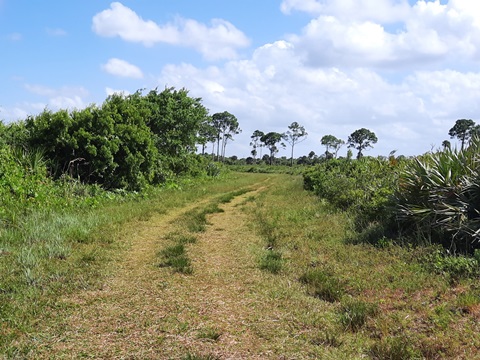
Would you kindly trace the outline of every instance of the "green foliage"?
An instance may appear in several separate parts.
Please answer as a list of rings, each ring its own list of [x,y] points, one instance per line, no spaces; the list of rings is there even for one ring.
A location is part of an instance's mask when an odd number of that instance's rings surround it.
[[[427,269],[435,273],[443,275],[450,279],[452,281],[457,281],[463,278],[477,278],[480,274],[480,262],[474,257],[458,255],[454,256],[442,249],[438,248],[434,248],[423,257],[422,262]]]
[[[214,129],[216,133],[217,147],[217,162],[221,158],[223,162],[225,158],[225,149],[228,141],[233,139],[233,135],[241,133],[241,130],[237,118],[232,114],[226,111],[225,111],[221,113],[215,113],[212,117],[212,124]]]
[[[392,205],[392,199],[398,179],[398,173],[404,163],[393,158],[388,159],[364,157],[358,160],[332,159],[324,162],[312,168],[305,170],[304,175],[304,187],[320,197],[325,199],[334,206],[343,210],[351,210],[357,217],[358,223],[363,224],[373,221],[384,221],[388,216],[387,209]]]
[[[208,176],[212,177],[216,177],[220,175],[221,171],[220,167],[215,163],[211,162],[207,165],[206,170],[206,172]]]
[[[464,149],[465,142],[468,141],[473,134],[476,130],[474,121],[470,119],[460,119],[456,121],[454,126],[449,130],[449,134],[452,138],[456,138],[460,139],[461,143],[461,149]]]
[[[195,154],[195,147],[201,125],[209,113],[201,104],[201,99],[188,97],[188,91],[170,88],[160,92],[154,90],[143,96],[140,91],[128,96],[117,94],[110,95],[100,107],[92,106],[69,113],[64,110],[56,112],[45,110],[37,116],[27,118],[25,125],[26,143],[29,149],[39,149],[44,152],[49,170],[57,179],[65,173],[84,182],[100,184],[106,188],[121,188],[131,190],[140,190],[149,185],[163,182],[169,177],[180,175],[197,175],[205,173],[206,163]],[[22,139],[17,134],[15,139]]]
[[[371,145],[377,143],[378,140],[375,133],[365,128],[361,128],[353,132],[348,138],[347,142],[349,148],[352,147],[358,150],[357,159],[360,159],[363,155],[362,151],[370,147],[374,147]]]
[[[288,126],[288,130],[285,134],[285,138],[287,142],[291,145],[291,161],[290,166],[293,166],[294,157],[294,148],[296,144],[301,142],[305,140],[308,134],[303,126],[302,126],[296,122],[292,122],[292,124]]]
[[[270,152],[270,165],[274,164],[273,163],[275,154],[278,153],[279,149],[277,146],[278,143],[280,147],[284,148],[285,144],[280,142],[285,139],[286,135],[281,133],[274,132],[270,132],[261,136],[260,140],[264,145]]]
[[[480,165],[478,155],[480,148],[480,139],[476,138],[472,139],[469,147],[459,151],[448,148],[442,151],[418,157],[409,163],[401,175],[398,190],[395,194],[396,202],[396,216],[404,232],[421,241],[432,243],[439,243],[454,251],[471,251],[480,246]]]
[[[345,291],[343,283],[329,271],[322,269],[311,269],[306,272],[300,277],[299,281],[307,286],[307,290],[309,294],[313,296],[329,302],[334,302],[340,300],[343,295]]]
[[[325,146],[326,150],[325,154],[327,158],[332,156],[336,158],[339,150],[341,146],[345,144],[345,141],[339,139],[332,135],[324,135],[321,140],[321,144]],[[332,149],[334,152],[333,154],[328,150]]]

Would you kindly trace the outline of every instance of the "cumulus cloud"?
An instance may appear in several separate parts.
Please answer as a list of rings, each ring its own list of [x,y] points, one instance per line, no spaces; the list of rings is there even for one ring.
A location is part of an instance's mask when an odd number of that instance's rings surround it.
[[[145,20],[131,9],[118,2],[113,2],[109,8],[93,16],[93,31],[100,36],[109,37],[119,37],[126,41],[141,43],[146,46],[152,46],[158,43],[164,43],[192,48],[198,51],[208,60],[231,59],[237,57],[237,49],[248,46],[249,42],[248,38],[232,24],[227,21],[219,19],[213,19],[210,25],[203,24],[192,19],[185,19],[178,17],[174,22],[161,25],[151,20]]]
[[[226,151],[242,156],[249,156],[249,137],[255,130],[284,132],[294,120],[305,126],[310,135],[298,148],[298,153],[308,154],[312,149],[318,154],[323,152],[319,141],[323,135],[330,134],[345,139],[358,128],[365,127],[375,131],[380,140],[371,154],[387,154],[394,149],[398,150],[397,154],[413,155],[429,151],[432,143],[440,146],[442,141],[448,138],[448,130],[458,118],[480,118],[480,72],[463,72],[451,70],[423,70],[410,73],[406,76],[390,81],[383,77],[376,70],[365,67],[313,67],[306,63],[293,44],[286,41],[279,41],[259,47],[249,59],[228,62],[223,66],[199,68],[190,64],[170,65],[164,67],[157,83],[180,87],[186,86],[194,96],[201,96],[211,113],[227,110],[236,115],[243,131]]]
[[[331,0],[306,2],[312,10],[304,9],[300,2],[293,0],[285,0],[282,4],[283,11],[299,10],[308,11],[316,16],[303,30],[301,34],[291,35],[289,39],[312,66],[354,66],[407,67],[413,64],[421,65],[463,57],[474,59],[480,58],[480,3],[464,0],[452,0],[443,5],[438,1],[427,1],[421,0],[410,6],[406,0]]]
[[[110,58],[107,63],[102,66],[103,70],[110,74],[115,76],[139,79],[143,78],[143,74],[141,70],[136,66],[127,62],[127,61],[116,58]]]

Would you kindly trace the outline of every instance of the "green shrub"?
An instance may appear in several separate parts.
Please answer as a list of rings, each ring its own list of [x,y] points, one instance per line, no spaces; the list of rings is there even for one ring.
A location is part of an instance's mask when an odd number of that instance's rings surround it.
[[[411,235],[412,239],[425,239],[431,243],[438,243],[454,251],[472,251],[480,246],[480,160],[478,156],[480,149],[480,138],[472,138],[469,147],[463,150],[453,150],[449,148],[435,153],[426,154],[415,159],[408,164],[401,175],[398,189],[395,194],[396,202],[396,216],[404,232]]]
[[[334,206],[340,209],[352,211],[355,215],[358,224],[363,225],[373,221],[385,221],[390,219],[389,210],[392,204],[392,199],[398,179],[398,173],[404,163],[392,158],[388,159],[364,157],[358,160],[338,159],[331,159],[305,171],[304,176],[304,185],[305,189],[312,191],[320,197],[325,199]]]

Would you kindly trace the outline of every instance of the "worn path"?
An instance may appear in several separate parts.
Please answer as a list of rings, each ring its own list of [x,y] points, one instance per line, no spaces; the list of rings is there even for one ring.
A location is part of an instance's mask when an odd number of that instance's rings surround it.
[[[62,331],[54,335],[48,344],[37,349],[34,357],[53,358],[75,358],[174,359],[197,358],[250,359],[283,358],[283,352],[299,353],[301,345],[290,332],[298,332],[290,318],[289,310],[282,307],[278,297],[287,294],[281,289],[292,287],[273,275],[260,271],[257,264],[265,243],[254,232],[244,207],[255,200],[255,196],[265,189],[264,184],[257,184],[250,192],[235,198],[229,203],[221,205],[223,212],[208,215],[209,224],[205,232],[196,234],[197,243],[187,245],[187,253],[192,262],[194,271],[192,275],[174,274],[171,269],[159,267],[158,251],[166,246],[168,235],[178,227],[177,219],[191,209],[203,206],[214,198],[173,211],[166,215],[159,215],[141,224],[131,240],[131,246],[117,266],[117,270],[105,283],[101,290],[84,292],[63,300],[76,310],[65,320]],[[284,338],[271,338],[279,335],[278,326],[284,329]]]

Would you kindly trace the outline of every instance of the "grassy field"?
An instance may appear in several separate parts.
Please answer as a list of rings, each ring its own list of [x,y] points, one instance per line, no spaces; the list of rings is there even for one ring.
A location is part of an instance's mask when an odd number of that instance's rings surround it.
[[[480,284],[477,279],[450,271],[439,271],[435,249],[398,247],[386,241],[374,246],[357,242],[351,221],[345,213],[332,211],[328,205],[304,190],[301,177],[284,174],[232,174],[228,178],[164,191],[154,199],[129,202],[78,214],[35,214],[14,234],[2,234],[0,258],[1,273],[0,298],[1,310],[0,350],[5,358],[82,358],[220,359],[480,359]]]

